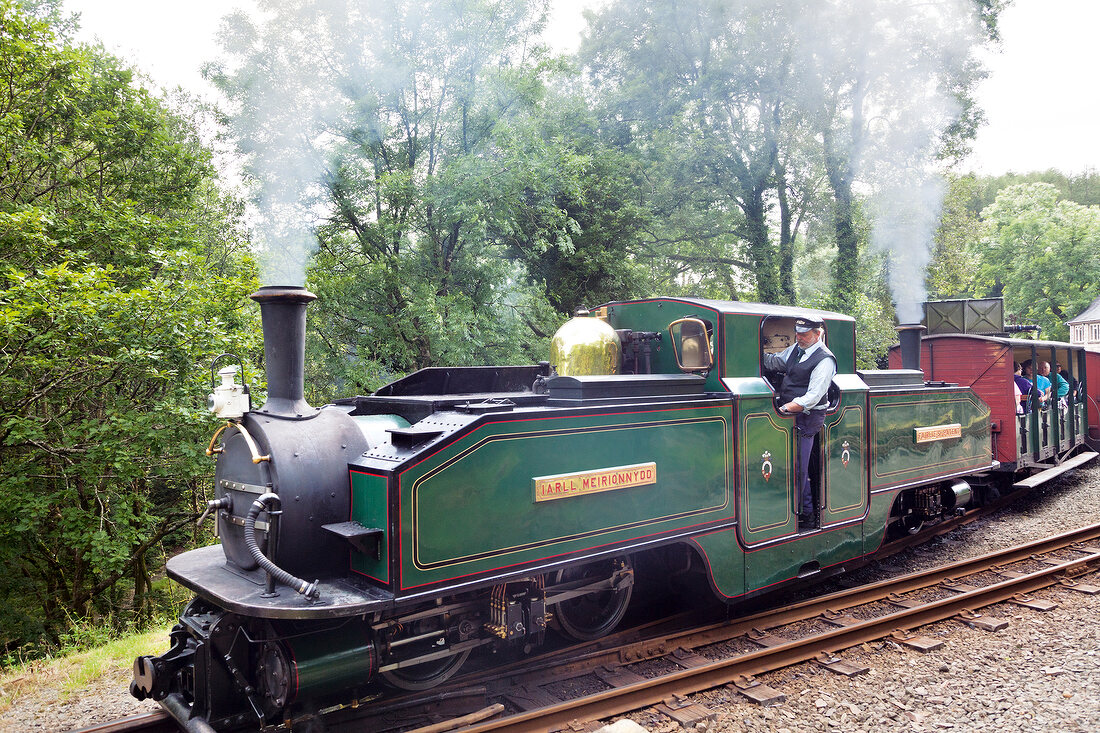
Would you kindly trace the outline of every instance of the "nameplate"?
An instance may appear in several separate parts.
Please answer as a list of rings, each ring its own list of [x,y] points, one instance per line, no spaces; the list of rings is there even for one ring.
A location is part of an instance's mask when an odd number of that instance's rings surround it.
[[[651,462],[582,472],[560,474],[533,478],[534,484],[535,501],[539,502],[653,484],[657,483],[655,462]]]
[[[923,443],[958,438],[962,436],[961,424],[948,424],[936,426],[920,427],[915,428],[915,443]]]

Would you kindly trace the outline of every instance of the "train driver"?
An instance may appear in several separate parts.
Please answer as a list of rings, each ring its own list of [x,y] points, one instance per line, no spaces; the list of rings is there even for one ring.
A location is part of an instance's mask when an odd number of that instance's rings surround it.
[[[763,354],[763,366],[768,370],[784,373],[779,392],[781,403],[780,411],[796,415],[795,424],[798,436],[798,462],[799,520],[804,525],[814,525],[814,506],[809,479],[809,463],[815,439],[822,427],[828,405],[828,390],[836,371],[836,358],[822,340],[824,325],[821,321],[807,318],[800,318],[795,320],[795,343],[778,354]]]

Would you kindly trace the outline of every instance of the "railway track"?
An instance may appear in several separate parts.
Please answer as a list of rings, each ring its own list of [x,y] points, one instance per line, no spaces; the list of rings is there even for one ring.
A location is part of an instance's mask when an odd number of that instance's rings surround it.
[[[1027,594],[1057,584],[1088,591],[1092,588],[1073,579],[1100,567],[1100,524],[957,563],[835,593],[733,619],[700,624],[689,613],[661,619],[600,639],[464,675],[446,687],[384,700],[365,699],[341,708],[322,711],[326,730],[414,731],[425,733],[448,731],[513,731],[582,730],[598,728],[597,721],[649,706],[687,724],[713,714],[684,700],[693,692],[725,686],[751,699],[767,703],[780,694],[755,680],[753,676],[809,660],[840,673],[854,673],[838,655],[842,650],[872,640],[889,638],[896,643],[921,648],[931,643],[913,632],[926,624],[952,618],[980,628],[996,628],[1001,621],[979,614],[978,609],[1006,601],[1042,609],[1044,602],[1029,600]],[[176,730],[170,716],[160,711],[84,730],[88,733]],[[945,533],[996,509],[994,505],[945,522],[915,536],[885,545],[875,557],[880,558]],[[268,730],[306,730],[315,720],[300,718],[269,726]]]
[[[667,633],[605,649],[556,653],[561,662],[540,658],[527,665],[499,668],[490,673],[463,677],[462,686],[447,690],[456,709],[455,720],[421,726],[411,725],[418,715],[412,699],[394,702],[378,715],[337,715],[330,719],[334,729],[411,730],[426,733],[459,729],[465,731],[531,731],[595,729],[595,721],[650,706],[686,724],[706,719],[712,713],[682,700],[694,692],[729,685],[748,698],[766,702],[778,694],[755,680],[753,676],[809,660],[843,674],[857,673],[837,655],[842,650],[869,641],[887,638],[899,644],[927,650],[934,642],[913,632],[926,624],[953,618],[974,627],[995,630],[1007,623],[977,610],[1004,601],[1042,610],[1052,605],[1029,595],[1052,584],[1092,593],[1100,589],[1073,579],[1100,568],[1100,525],[1093,526],[946,566],[832,594],[727,622]],[[555,693],[569,688],[600,687],[595,691],[567,700],[557,699]],[[462,715],[492,715],[492,719],[474,722],[458,714],[462,703],[469,707]]]
[[[158,710],[152,712],[140,714],[77,730],[71,733],[173,733],[179,730],[175,722],[165,710]]]

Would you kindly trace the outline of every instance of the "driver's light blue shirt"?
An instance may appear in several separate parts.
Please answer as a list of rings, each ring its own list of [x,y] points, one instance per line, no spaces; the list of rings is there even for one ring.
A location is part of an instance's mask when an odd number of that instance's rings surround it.
[[[825,358],[815,366],[811,373],[806,393],[802,396],[791,400],[800,405],[806,410],[812,410],[820,402],[826,393],[831,382],[836,373],[836,366],[833,359]],[[766,369],[773,371],[785,372],[788,359],[798,344],[794,344],[778,354],[764,354],[763,362]],[[799,361],[804,360],[822,346],[822,341],[818,340],[806,350]],[[825,409],[825,405],[816,409]]]

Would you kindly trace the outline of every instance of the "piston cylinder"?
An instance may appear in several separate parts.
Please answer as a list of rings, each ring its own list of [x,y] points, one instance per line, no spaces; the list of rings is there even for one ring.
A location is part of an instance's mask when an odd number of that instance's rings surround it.
[[[961,480],[954,483],[944,492],[943,503],[946,508],[951,509],[961,509],[970,504],[972,497],[972,490],[970,484]]]
[[[264,643],[260,656],[258,675],[262,691],[274,706],[282,707],[298,699],[309,698],[314,699],[363,685],[370,681],[378,669],[378,656],[374,645],[370,640],[370,631],[366,624],[351,623],[333,630]]]

